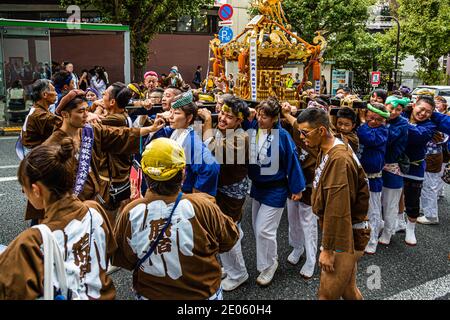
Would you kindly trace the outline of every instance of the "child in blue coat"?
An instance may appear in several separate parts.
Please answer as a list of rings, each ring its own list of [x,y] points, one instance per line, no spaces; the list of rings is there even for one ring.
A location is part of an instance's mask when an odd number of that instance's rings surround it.
[[[383,182],[382,179],[382,171],[385,161],[385,155],[388,136],[388,130],[386,127],[386,120],[391,116],[383,104],[377,103],[368,104],[365,123],[358,128],[357,133],[359,139],[360,147],[361,163],[369,179],[369,189],[370,193],[368,214],[371,230],[371,234],[369,242],[366,247],[365,252],[373,255],[376,251],[379,232],[381,228],[381,195]]]
[[[385,104],[387,109],[390,113],[390,117],[387,124],[388,132],[388,138],[385,159],[385,165],[383,169],[383,181],[382,198],[384,225],[383,232],[378,243],[386,245],[390,244],[391,237],[395,234],[397,224],[400,200],[403,189],[403,177],[400,169],[399,162],[404,155],[408,139],[408,120],[401,116],[404,107],[410,102],[408,98],[404,98],[397,96],[389,96],[386,100]],[[404,220],[403,212],[400,217]]]

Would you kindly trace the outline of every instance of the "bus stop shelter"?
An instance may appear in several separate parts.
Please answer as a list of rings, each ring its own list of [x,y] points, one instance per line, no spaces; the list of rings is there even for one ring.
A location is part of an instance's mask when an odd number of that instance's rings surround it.
[[[16,80],[20,81],[26,93],[29,92],[31,84],[37,79],[44,78],[50,78],[52,71],[52,64],[59,64],[63,61],[71,61],[74,65],[74,71],[80,76],[83,69],[89,70],[95,66],[103,66],[107,72],[110,83],[117,81],[130,82],[130,33],[129,26],[113,24],[55,22],[0,19],[0,97],[6,97],[7,91]]]

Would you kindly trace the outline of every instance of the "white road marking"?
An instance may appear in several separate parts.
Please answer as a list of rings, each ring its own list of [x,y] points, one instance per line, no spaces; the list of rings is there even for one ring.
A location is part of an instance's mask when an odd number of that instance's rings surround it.
[[[386,298],[385,300],[434,300],[437,298],[442,297],[450,293],[450,274],[447,275],[437,279],[429,281],[423,284],[401,292],[394,295]]]
[[[4,166],[0,166],[0,169],[6,169],[17,168],[20,166],[18,165],[6,165]]]
[[[0,182],[14,181],[18,179],[17,178],[16,176],[14,177],[0,177]]]

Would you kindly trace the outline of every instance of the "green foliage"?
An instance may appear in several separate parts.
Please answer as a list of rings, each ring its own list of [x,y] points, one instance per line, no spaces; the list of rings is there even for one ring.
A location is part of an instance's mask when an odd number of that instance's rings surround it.
[[[142,71],[146,64],[148,57],[148,42],[158,33],[168,27],[170,20],[179,18],[184,15],[199,15],[201,8],[213,5],[213,0],[112,0],[108,1],[98,0],[60,0],[62,6],[67,6],[72,4],[76,4],[85,7],[92,7],[98,9],[105,23],[118,23],[130,26],[130,33],[131,51],[133,59],[135,80],[142,79]]]
[[[316,31],[321,31],[327,41],[327,48],[323,58],[326,60],[336,60],[335,68],[340,68],[354,71],[354,85],[358,90],[365,91],[367,90],[369,75],[369,70],[372,70],[377,47],[375,40],[372,35],[365,31],[365,23],[368,18],[368,7],[376,2],[373,0],[284,0],[283,4],[288,20],[299,36],[311,44]]]
[[[445,76],[443,71],[438,62],[439,58],[450,52],[450,0],[398,0],[399,6],[398,11],[401,28],[401,33],[402,45],[407,53],[413,55],[418,62],[419,66],[418,75],[423,82],[427,84],[437,84],[442,82]]]
[[[336,58],[335,50],[340,51],[339,45],[344,42],[355,40],[354,33],[364,28],[364,24],[368,17],[367,7],[374,3],[374,0],[304,0],[300,1],[296,0],[285,0],[283,3],[288,20],[291,24],[294,31],[297,31],[299,36],[311,43],[316,31],[322,31],[328,42],[328,47],[325,56]]]

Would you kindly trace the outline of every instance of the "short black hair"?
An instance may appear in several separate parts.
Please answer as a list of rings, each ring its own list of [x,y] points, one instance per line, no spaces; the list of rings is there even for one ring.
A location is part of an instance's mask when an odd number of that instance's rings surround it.
[[[425,95],[423,96],[419,96],[416,102],[416,105],[422,102],[428,103],[430,105],[435,109],[436,105],[433,97]]]
[[[132,97],[133,93],[124,83],[120,82],[116,82],[111,85],[112,87],[111,94],[111,98],[115,99],[119,108],[124,109],[127,105]]]
[[[372,97],[375,94],[383,100],[383,102],[384,104],[387,98],[387,91],[383,89],[377,89],[373,91],[371,95]]]
[[[357,118],[356,114],[352,108],[347,107],[343,107],[339,109],[336,116],[337,119],[342,118],[348,119],[352,121],[352,123],[356,123]]]
[[[322,126],[323,126],[328,130],[330,127],[330,122],[328,114],[325,110],[318,108],[307,108],[301,112],[297,119],[297,123],[299,124],[307,122],[312,126],[310,127],[316,128]]]
[[[161,93],[161,96],[164,92],[164,89],[159,87],[157,87],[153,89],[149,92],[151,93],[158,92],[156,93]]]
[[[35,102],[39,101],[42,97],[42,93],[48,90],[49,90],[50,80],[44,79],[38,79],[33,83],[30,98],[31,96],[32,101]]]
[[[233,96],[229,97],[228,96],[223,98],[223,102],[230,108],[232,109],[232,113],[236,115],[238,115],[240,111],[241,112],[244,118],[244,119],[249,117],[250,116],[250,112],[247,103],[241,99],[237,98]]]
[[[53,81],[55,88],[60,89],[64,87],[65,84],[66,86],[68,79],[70,82],[69,78],[72,79],[72,75],[68,72],[64,70],[60,70],[53,75]]]
[[[279,102],[276,98],[272,97],[269,97],[268,99],[261,101],[259,105],[255,108],[259,111],[259,110],[263,111],[265,115],[274,118],[279,116],[281,111],[281,106]]]
[[[167,181],[157,181],[150,178],[149,176],[145,175],[144,176],[149,190],[159,195],[168,196],[177,194],[180,191],[183,178],[183,171],[180,170],[174,177]]]

